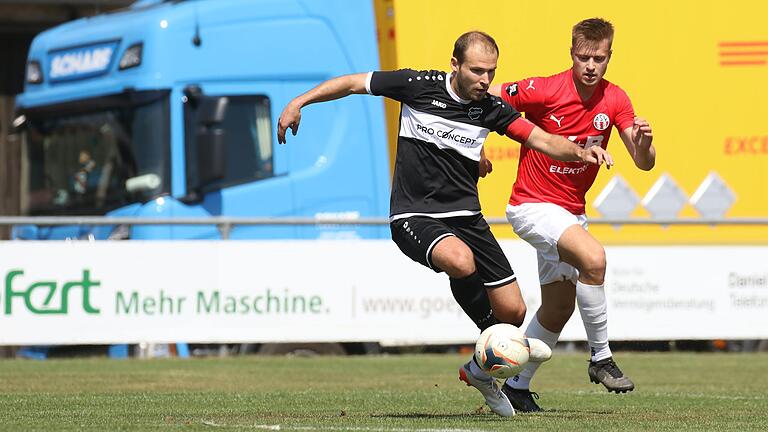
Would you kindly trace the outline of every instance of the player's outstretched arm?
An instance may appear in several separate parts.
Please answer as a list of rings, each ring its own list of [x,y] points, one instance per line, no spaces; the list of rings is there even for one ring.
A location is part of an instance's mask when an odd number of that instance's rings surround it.
[[[277,134],[279,143],[282,144],[286,143],[286,131],[290,127],[294,137],[298,131],[299,125],[301,118],[301,108],[312,103],[328,101],[338,99],[353,94],[362,94],[366,93],[365,81],[367,77],[367,73],[360,73],[358,74],[346,75],[330,79],[322,83],[303,94],[295,98],[288,103],[279,117]]]
[[[624,143],[636,166],[641,169],[646,171],[650,170],[654,167],[656,154],[655,149],[652,143],[653,139],[652,128],[646,119],[639,117],[635,117],[633,125],[622,130],[620,135]]]
[[[533,149],[541,152],[556,160],[565,161],[574,161],[600,165],[604,163],[609,169],[613,164],[613,160],[609,153],[601,147],[594,145],[585,149],[561,136],[548,133],[538,127],[534,127],[525,143],[526,146]]]

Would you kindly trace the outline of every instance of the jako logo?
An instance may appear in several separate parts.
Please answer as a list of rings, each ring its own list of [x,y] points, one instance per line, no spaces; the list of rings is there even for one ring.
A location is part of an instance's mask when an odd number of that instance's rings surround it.
[[[432,105],[445,109],[447,106],[448,105],[444,103],[433,99],[431,103]]]
[[[68,282],[60,285],[55,281],[38,281],[30,283],[26,288],[14,290],[13,284],[16,278],[24,275],[24,270],[12,270],[6,275],[5,286],[4,311],[6,315],[11,315],[14,297],[20,297],[24,299],[24,304],[29,311],[35,314],[67,314],[69,310],[69,301],[70,291],[74,288],[82,288],[82,307],[85,312],[91,314],[97,314],[101,311],[90,304],[90,288],[101,286],[99,282],[90,280],[90,270],[84,269],[82,279]],[[58,295],[60,299],[58,307],[51,305],[52,300]],[[34,290],[42,290],[42,295],[38,293],[33,297]],[[35,299],[38,304],[34,304]]]

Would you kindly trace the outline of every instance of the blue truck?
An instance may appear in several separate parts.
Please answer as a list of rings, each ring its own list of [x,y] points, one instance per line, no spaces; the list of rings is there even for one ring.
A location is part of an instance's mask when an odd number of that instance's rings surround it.
[[[29,51],[24,92],[17,97],[17,124],[23,142],[21,208],[24,216],[96,216],[146,218],[280,217],[383,218],[388,215],[389,167],[383,102],[377,98],[358,97],[307,107],[301,133],[287,146],[277,145],[276,125],[280,112],[290,99],[332,76],[378,69],[379,58],[373,2],[354,0],[221,0],[173,1],[143,0],[126,9],[70,22],[41,33],[34,40]],[[12,237],[18,240],[110,239],[133,240],[219,239],[222,235],[215,225],[112,225],[14,226]],[[231,228],[228,239],[382,238],[389,235],[385,225],[242,225]],[[339,353],[339,343],[313,347],[317,351]],[[262,346],[262,352],[281,353],[293,347]],[[109,352],[124,356],[126,346],[113,346]],[[48,347],[26,351],[44,358]]]
[[[308,107],[301,132],[287,147],[276,144],[276,123],[281,110],[290,99],[332,76],[377,69],[379,64],[373,3],[355,0],[223,0],[171,1],[143,0],[126,9],[60,25],[36,36],[29,51],[25,89],[16,100],[23,146],[21,207],[24,216],[68,216],[95,215],[148,218],[253,217],[384,217],[388,214],[389,168],[383,103],[380,99],[360,97]],[[222,235],[214,225],[52,226],[15,226],[13,238],[33,240],[80,239],[217,239]],[[320,225],[235,226],[229,234],[230,239],[289,238],[381,238],[389,234],[384,226]]]

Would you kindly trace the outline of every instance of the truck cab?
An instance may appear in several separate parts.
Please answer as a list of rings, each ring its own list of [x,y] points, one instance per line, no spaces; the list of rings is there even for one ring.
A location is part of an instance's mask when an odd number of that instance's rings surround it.
[[[388,214],[389,168],[383,104],[380,99],[354,96],[332,103],[306,106],[299,136],[290,136],[288,145],[277,145],[276,124],[281,110],[293,97],[334,76],[379,69],[374,10],[370,2],[283,0],[201,0],[197,1],[141,1],[124,10],[70,22],[38,35],[30,48],[24,92],[17,97],[18,122],[23,140],[21,205],[24,216],[61,216],[96,215],[146,218],[326,216],[347,218],[384,217]],[[214,225],[52,226],[15,226],[13,238],[33,240],[70,239],[217,239],[221,235]],[[258,226],[235,226],[229,234],[232,239],[287,238],[380,238],[386,236],[385,227],[344,225]]]

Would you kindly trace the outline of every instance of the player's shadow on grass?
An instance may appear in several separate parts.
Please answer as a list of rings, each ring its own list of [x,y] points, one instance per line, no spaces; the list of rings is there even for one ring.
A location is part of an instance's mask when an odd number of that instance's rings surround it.
[[[489,414],[494,414],[489,411],[483,411],[479,410],[474,412],[468,413],[440,414],[434,413],[406,413],[374,414],[370,416],[373,418],[385,418],[408,419],[452,419],[466,417],[485,416]],[[546,409],[539,413],[518,413],[518,415],[526,416],[531,415],[545,415],[548,417],[559,417],[571,419],[580,415],[613,415],[617,412],[609,410],[581,410],[559,409]],[[503,417],[489,416],[487,418],[497,418],[501,419]]]
[[[476,414],[459,413],[451,414],[444,414],[422,413],[394,413],[392,414],[374,414],[370,416],[373,418],[385,418],[408,419],[452,419],[469,416],[470,415],[478,415]]]
[[[607,415],[613,415],[617,413],[616,411],[608,410],[584,410],[562,409],[545,409],[541,412],[550,416],[567,417],[573,417],[574,414]]]

